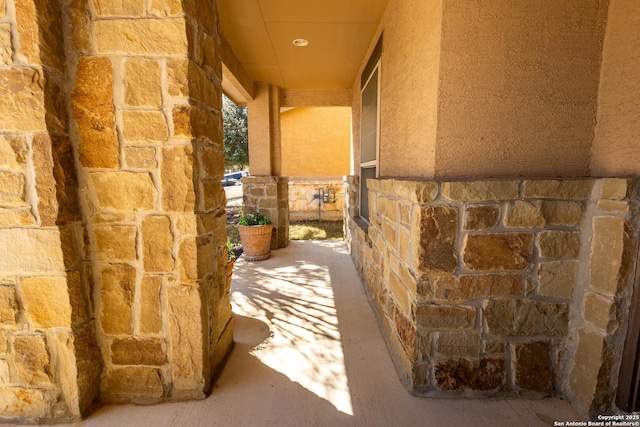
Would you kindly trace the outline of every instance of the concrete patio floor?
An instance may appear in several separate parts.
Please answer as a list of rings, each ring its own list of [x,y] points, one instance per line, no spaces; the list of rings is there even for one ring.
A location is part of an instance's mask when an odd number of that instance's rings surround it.
[[[275,251],[271,259],[254,263],[239,260],[235,266],[232,285],[232,300],[235,317],[235,347],[211,395],[203,401],[160,404],[147,406],[125,405],[105,405],[77,426],[391,426],[552,426],[555,421],[576,421],[581,419],[566,403],[558,399],[529,400],[465,399],[458,400],[419,398],[408,393],[399,380],[358,277],[342,241],[292,241],[287,248]]]

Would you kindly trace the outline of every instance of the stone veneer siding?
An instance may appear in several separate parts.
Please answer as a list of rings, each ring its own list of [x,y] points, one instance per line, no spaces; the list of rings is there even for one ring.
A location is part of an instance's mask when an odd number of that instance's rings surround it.
[[[346,177],[346,241],[375,310],[398,371],[406,386],[416,394],[435,396],[483,396],[520,394],[528,397],[559,395],[571,401],[582,414],[612,410],[630,297],[633,283],[633,267],[638,255],[636,226],[637,198],[634,181],[624,179],[439,182],[390,179],[369,180],[370,225],[357,219],[357,177]]]
[[[289,215],[291,221],[312,220],[340,221],[343,219],[344,203],[344,190],[342,180],[303,178],[290,178],[289,183]],[[329,189],[335,189],[336,201],[333,203],[322,203],[318,208],[318,199],[313,197],[318,194],[321,188],[327,194]]]
[[[0,395],[0,421],[42,422],[79,420],[101,402],[144,402],[204,398],[232,345],[232,317],[226,278],[226,221],[222,186],[221,65],[219,55],[215,1],[0,0],[0,193]]]
[[[271,249],[285,248],[289,242],[289,183],[287,177],[271,176],[248,176],[242,178],[243,188],[243,204],[245,213],[255,212],[259,212],[270,217],[274,226],[271,245]]]

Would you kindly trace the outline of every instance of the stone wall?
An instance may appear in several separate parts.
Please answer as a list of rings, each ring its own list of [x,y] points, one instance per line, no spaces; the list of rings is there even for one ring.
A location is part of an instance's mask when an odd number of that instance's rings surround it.
[[[635,269],[638,257],[637,228],[637,193],[636,184],[623,179],[606,179],[596,181],[592,195],[592,203],[586,211],[587,221],[585,225],[589,237],[584,250],[588,256],[580,266],[578,280],[585,284],[574,291],[572,309],[577,315],[573,317],[570,325],[576,345],[565,366],[567,373],[564,388],[569,391],[573,405],[595,414],[609,412],[614,402],[621,356],[627,334],[629,305],[633,289]]]
[[[314,220],[340,221],[343,219],[344,201],[344,190],[342,180],[312,179],[297,178],[289,180],[289,213],[291,221]],[[335,190],[335,202],[324,203],[318,204],[319,199],[314,197],[322,190],[325,194],[329,194],[330,189]]]
[[[1,85],[4,93],[0,114],[0,260],[0,395],[1,419],[38,422],[77,419],[86,414],[100,401],[146,402],[205,397],[232,344],[231,309],[226,281],[226,239],[224,195],[220,182],[223,172],[220,75],[215,1],[184,2],[173,0],[146,2],[118,2],[98,0],[0,0]]]
[[[375,309],[401,378],[413,393],[437,396],[482,396],[518,394],[529,397],[559,395],[570,399],[581,412],[611,410],[624,336],[623,332],[633,280],[633,260],[637,259],[637,234],[634,223],[638,200],[634,182],[622,179],[441,182],[381,179],[369,180],[370,225],[357,219],[354,207],[357,179],[347,179],[348,245]]]

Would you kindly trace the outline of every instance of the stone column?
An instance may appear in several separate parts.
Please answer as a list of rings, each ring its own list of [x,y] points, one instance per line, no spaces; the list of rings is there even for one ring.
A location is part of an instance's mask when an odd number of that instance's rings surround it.
[[[243,177],[244,208],[246,212],[260,212],[271,217],[274,224],[274,235],[272,239],[272,249],[287,247],[289,239],[288,226],[289,221],[288,178],[281,176],[280,112],[280,89],[275,86],[262,83],[256,83],[255,97],[248,105],[249,135],[249,158],[251,177]]]
[[[89,295],[91,276],[84,244],[85,229],[78,203],[77,180],[72,147],[69,138],[64,83],[66,68],[62,30],[62,12],[59,2],[2,0],[0,5],[0,79],[3,95],[0,104],[0,246],[3,252],[0,263],[0,405],[3,409],[0,419],[36,422],[79,418],[89,410],[98,396],[98,385],[101,368]]]
[[[259,212],[270,217],[274,225],[274,228],[271,245],[271,249],[283,248],[287,246],[289,241],[289,197],[288,199],[289,188],[288,177],[262,176],[247,176],[242,179],[244,196],[244,208],[245,212]]]
[[[68,1],[70,19],[66,29],[72,55],[69,62],[71,133],[77,155],[83,207],[88,225],[93,270],[96,280],[93,296],[98,324],[98,339],[105,366],[101,383],[101,400],[147,402],[171,399],[203,398],[210,388],[212,375],[220,367],[231,346],[231,312],[224,271],[226,266],[224,196],[220,182],[223,172],[221,117],[221,67],[218,51],[216,11],[214,1],[184,2],[179,1],[121,2],[102,0]]]

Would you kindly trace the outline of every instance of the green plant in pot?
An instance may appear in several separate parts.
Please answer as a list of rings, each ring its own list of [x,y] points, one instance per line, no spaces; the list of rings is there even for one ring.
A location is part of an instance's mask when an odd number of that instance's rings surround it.
[[[225,289],[229,290],[231,282],[233,269],[234,264],[238,256],[237,251],[233,247],[231,242],[228,238],[227,241],[226,247],[227,253],[227,283],[226,281],[227,288]]]
[[[271,218],[258,212],[253,212],[240,217],[239,220],[238,230],[243,247],[244,259],[250,261],[258,261],[268,259],[271,255],[270,251],[273,226]]]

